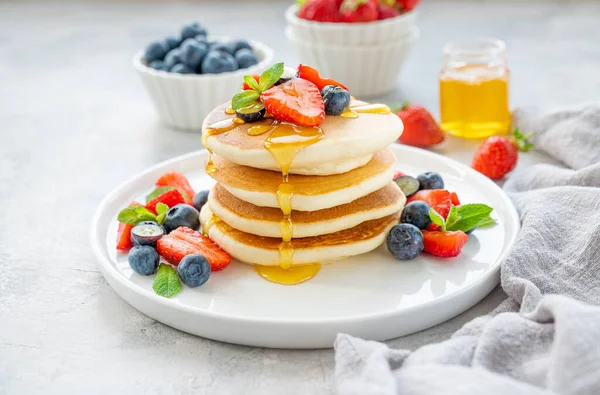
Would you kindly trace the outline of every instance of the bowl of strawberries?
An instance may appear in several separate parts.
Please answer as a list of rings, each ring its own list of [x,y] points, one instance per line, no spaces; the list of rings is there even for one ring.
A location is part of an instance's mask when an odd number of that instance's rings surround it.
[[[417,12],[415,8],[420,0],[306,0],[296,5],[290,6],[286,12],[286,36],[296,50],[301,62],[315,65],[319,69],[339,80],[344,80],[353,93],[361,97],[378,96],[394,89],[397,76],[418,34],[416,23]]]

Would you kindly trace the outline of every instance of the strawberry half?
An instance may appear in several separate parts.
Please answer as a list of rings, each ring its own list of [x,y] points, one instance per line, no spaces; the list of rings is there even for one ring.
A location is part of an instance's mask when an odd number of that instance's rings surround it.
[[[318,71],[311,67],[306,65],[300,64],[297,70],[298,78],[300,78],[311,82],[317,86],[320,92],[326,86],[331,85],[338,86],[348,91],[348,88],[333,79],[321,77]]]
[[[261,94],[260,98],[267,112],[280,121],[289,122],[297,125],[309,127],[321,124],[325,118],[324,104],[319,90],[316,85],[309,81],[302,79],[293,79],[279,85],[274,86]]]
[[[199,254],[205,257],[211,265],[211,271],[217,271],[222,270],[230,264],[231,258],[229,254],[221,248],[209,238],[204,236],[200,232],[184,227],[180,227],[158,240],[156,248],[159,254],[165,258],[170,264],[177,265],[186,256],[192,254]]]
[[[185,203],[192,205],[195,193],[189,182],[186,177],[182,174],[176,171],[172,171],[163,175],[157,180],[156,185],[157,187],[164,186],[170,186],[175,188],[179,190],[184,198]]]
[[[155,214],[157,214],[156,209],[157,204],[160,203],[166,204],[170,208],[171,208],[178,204],[185,203],[185,200],[182,194],[176,189],[167,192],[153,199],[144,206]]]
[[[132,246],[131,235],[131,229],[135,226],[133,225],[127,224],[119,222],[118,226],[117,237],[117,242],[116,249],[123,251],[129,250]],[[134,201],[129,204],[129,206],[141,206],[141,204]]]
[[[423,251],[435,256],[444,257],[457,257],[461,252],[463,247],[468,240],[468,235],[462,231],[449,231],[445,232],[429,231],[423,230],[422,232],[424,243],[424,249]]]
[[[447,218],[452,204],[452,194],[446,190],[438,190],[422,190],[415,193],[407,199],[407,204],[417,200],[424,201],[444,218]],[[441,229],[438,225],[431,223],[427,229],[432,231]]]

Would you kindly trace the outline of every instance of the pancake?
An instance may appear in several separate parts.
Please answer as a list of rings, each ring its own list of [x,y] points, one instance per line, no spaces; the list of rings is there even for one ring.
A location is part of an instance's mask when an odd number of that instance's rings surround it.
[[[383,243],[389,231],[399,220],[396,214],[364,222],[352,228],[329,234],[319,236],[291,239],[294,250],[292,265],[298,265],[314,263],[327,263],[345,257],[357,255],[371,251]],[[280,262],[278,249],[281,243],[281,238],[259,236],[237,230],[222,220],[218,221],[211,220],[213,214],[206,204],[201,210],[200,219],[204,228],[209,220],[213,224],[207,229],[209,237],[237,260],[251,264],[271,266],[278,266]]]
[[[348,203],[367,195],[382,188],[388,184],[393,177],[395,171],[396,161],[391,149],[387,148],[374,154],[372,159],[365,165],[346,173],[327,176],[313,176],[289,174],[289,184],[294,188],[291,203],[293,209],[301,211],[313,211],[325,209]],[[277,197],[277,192],[282,181],[282,176],[280,172],[271,171],[242,166],[228,161],[214,154],[213,161],[216,170],[211,175],[217,182],[233,195],[242,200],[257,206],[279,208]]]
[[[354,227],[364,222],[399,213],[402,209],[406,200],[405,196],[394,182],[390,182],[385,187],[352,202],[331,208],[315,211],[292,211],[291,216],[293,223],[293,237],[308,237],[331,233]],[[208,204],[212,212],[218,217],[236,229],[261,236],[281,238],[281,222],[284,217],[281,209],[277,208],[255,206],[236,197],[217,184],[209,193]]]
[[[399,137],[403,130],[403,123],[394,113],[382,114],[360,112],[357,118],[347,118],[339,116],[327,116],[319,128],[292,127],[288,124],[282,124],[280,129],[286,126],[290,135],[302,146],[294,155],[289,170],[290,174],[319,175],[341,174],[361,166],[370,160],[372,154],[385,148]],[[275,121],[271,117],[255,123],[240,123],[234,122],[235,115],[225,113],[231,103],[225,103],[214,110],[205,120],[203,126],[203,142],[208,149],[231,162],[260,169],[280,171],[282,166],[265,147],[265,141],[272,137],[276,126],[271,125]],[[251,127],[262,133],[258,135],[249,135]],[[354,101],[350,107],[367,103]],[[290,141],[290,136],[284,136],[280,141]]]

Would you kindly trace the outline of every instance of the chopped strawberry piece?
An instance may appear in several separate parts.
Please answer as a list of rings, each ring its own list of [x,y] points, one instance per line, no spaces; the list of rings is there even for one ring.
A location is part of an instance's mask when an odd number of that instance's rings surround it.
[[[393,180],[395,180],[400,177],[405,175],[406,174],[400,171],[396,171],[393,177]]]
[[[451,192],[451,196],[452,204],[455,206],[459,206],[461,204],[457,194],[456,192]]]
[[[325,118],[324,104],[319,90],[316,85],[309,81],[302,79],[293,79],[281,84],[273,87],[262,93],[260,97],[263,104],[267,111],[275,118],[281,121],[293,123],[297,125],[309,127],[321,124]]]
[[[439,189],[437,190],[423,190],[419,191],[407,199],[407,204],[413,201],[418,200],[426,202],[426,203],[443,217],[447,218],[449,212],[452,205],[452,198],[450,193],[446,190]],[[433,231],[441,229],[438,225],[431,223],[427,229]]]
[[[348,88],[336,81],[332,79],[326,78],[321,77],[318,71],[311,67],[306,65],[300,64],[298,67],[298,78],[300,78],[311,82],[317,86],[320,92],[326,86],[331,85],[338,86],[348,91]]]
[[[117,237],[117,242],[116,249],[123,251],[129,250],[132,246],[131,235],[131,230],[133,227],[133,225],[121,223],[119,222],[118,226]],[[141,206],[141,204],[134,201],[129,204],[129,206]]]
[[[245,81],[242,86],[242,90],[253,90]],[[255,82],[259,83],[260,76],[258,75],[252,75],[252,77],[257,81]]]
[[[179,190],[183,196],[186,203],[192,205],[195,193],[189,182],[186,177],[182,174],[176,171],[172,171],[163,175],[157,180],[156,185],[157,187],[164,186],[170,186],[175,188]]]
[[[422,233],[424,241],[424,251],[432,255],[442,257],[457,257],[461,252],[463,247],[468,240],[468,235],[462,231],[454,231],[440,232],[423,230]]]
[[[144,206],[155,214],[157,214],[156,209],[157,204],[160,203],[166,204],[170,208],[178,204],[185,203],[185,200],[182,194],[176,189],[167,192],[153,199]]]
[[[229,254],[221,248],[209,238],[204,236],[200,232],[184,227],[180,227],[166,235],[157,241],[157,250],[170,264],[177,265],[186,256],[192,254],[199,254],[205,257],[209,261],[212,271],[218,271],[223,269],[230,264],[231,258]]]

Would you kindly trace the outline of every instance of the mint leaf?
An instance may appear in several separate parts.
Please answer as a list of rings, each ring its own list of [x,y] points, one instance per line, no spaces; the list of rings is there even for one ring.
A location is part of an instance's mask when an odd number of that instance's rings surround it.
[[[169,206],[161,202],[159,202],[156,206],[156,210],[157,214],[162,214],[166,213],[169,209]]]
[[[136,225],[140,222],[145,221],[155,221],[156,217],[151,211],[147,209],[143,206],[131,206],[125,208],[119,212],[117,219],[118,221],[123,223],[132,225]]]
[[[433,209],[431,207],[429,213],[431,221],[435,224],[441,227],[444,232],[446,231],[446,224],[444,218],[436,211]]]
[[[265,71],[260,77],[259,82],[259,90],[261,93],[267,90],[272,86],[280,79],[283,74],[284,70],[284,63],[280,62],[275,64],[270,68]]]
[[[446,219],[446,227],[449,228],[453,223],[457,222],[460,218],[458,211],[456,206],[452,205],[450,209],[449,213]]]
[[[478,226],[482,220],[487,219],[493,210],[491,207],[484,204],[467,204],[456,207],[457,212],[460,219],[448,226],[448,231],[456,231],[461,230],[466,232]]]
[[[152,287],[155,292],[160,296],[164,297],[169,298],[177,294],[182,290],[182,286],[177,274],[177,273],[173,267],[167,264],[161,263],[159,267],[154,281]]]
[[[490,216],[487,216],[489,217],[483,219],[478,225],[479,228],[481,228],[495,225],[498,222]]]
[[[245,107],[251,104],[260,97],[259,93],[253,90],[249,90],[237,93],[232,99],[232,109],[235,110]]]
[[[168,186],[163,186],[155,189],[149,194],[146,197],[146,203],[148,203],[152,200],[160,196],[165,193],[175,189],[174,187]]]
[[[254,77],[250,76],[251,75],[246,75],[245,77],[244,75],[244,80],[249,87],[256,91],[259,91],[259,86]]]

